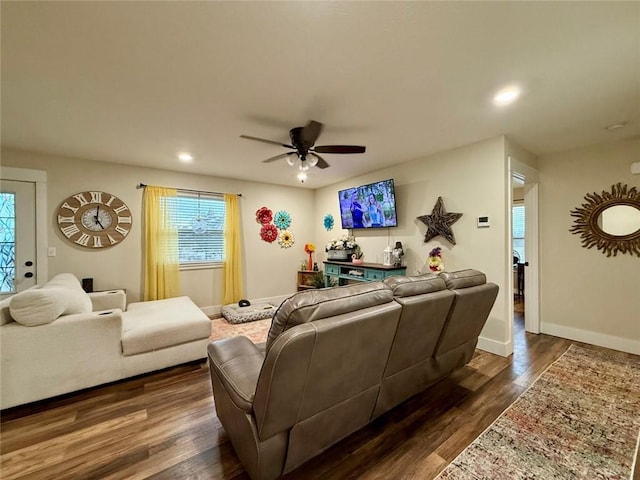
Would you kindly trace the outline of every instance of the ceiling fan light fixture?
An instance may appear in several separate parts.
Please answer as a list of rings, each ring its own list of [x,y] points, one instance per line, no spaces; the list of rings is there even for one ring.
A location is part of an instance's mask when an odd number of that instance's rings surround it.
[[[309,159],[307,161],[309,166],[312,167],[316,166],[318,162],[318,158],[314,155],[311,155]]]
[[[286,161],[289,166],[293,167],[295,163],[295,159],[293,159],[291,155],[289,155],[286,157]]]
[[[299,168],[301,171],[305,171],[309,170],[309,162],[305,159],[306,160],[302,160],[301,159]]]

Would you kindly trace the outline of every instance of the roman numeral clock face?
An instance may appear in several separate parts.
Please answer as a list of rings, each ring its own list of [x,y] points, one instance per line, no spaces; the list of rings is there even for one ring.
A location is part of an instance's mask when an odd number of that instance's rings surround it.
[[[128,234],[132,225],[132,218],[130,210],[124,202],[114,195],[105,192],[93,191],[85,191],[70,196],[61,203],[57,211],[57,224],[63,236],[72,243],[90,249],[99,249],[113,246],[124,240]]]

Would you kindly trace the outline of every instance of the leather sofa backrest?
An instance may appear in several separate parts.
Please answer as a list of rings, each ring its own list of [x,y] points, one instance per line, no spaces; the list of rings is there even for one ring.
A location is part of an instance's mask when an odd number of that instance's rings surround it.
[[[434,381],[435,374],[432,367],[434,351],[453,301],[455,294],[446,288],[445,281],[437,275],[429,273],[424,275],[412,276],[396,276],[385,279],[384,283],[391,288],[396,300],[403,308],[389,359],[384,374],[381,391],[375,410],[375,416],[382,414],[425,388]]]
[[[435,352],[436,359],[447,366],[443,367],[447,369],[463,365],[471,359],[479,336],[492,308],[498,293],[498,286],[492,283],[486,283],[486,275],[476,270],[469,269],[450,273],[443,272],[439,275],[445,282],[448,289],[455,293],[453,304],[437,344]]]
[[[289,471],[345,436],[367,424],[371,418],[401,311],[401,306],[393,300],[392,291],[383,284],[376,282],[316,291],[302,292],[287,300],[274,316],[271,331],[284,330],[267,345],[267,352],[256,388],[253,405],[257,433],[260,439],[265,439],[289,428],[289,450],[284,471]]]
[[[447,318],[455,294],[446,288],[445,281],[434,273],[416,276],[399,276],[386,278],[384,282],[392,291],[397,302],[401,304],[403,308],[399,325],[385,376],[389,376],[433,355],[442,328]]]
[[[266,351],[268,352],[276,338],[285,331],[297,325],[359,310],[367,307],[384,304],[393,300],[393,293],[381,282],[355,284],[339,288],[311,290],[300,292],[285,300],[274,314],[266,343]]]

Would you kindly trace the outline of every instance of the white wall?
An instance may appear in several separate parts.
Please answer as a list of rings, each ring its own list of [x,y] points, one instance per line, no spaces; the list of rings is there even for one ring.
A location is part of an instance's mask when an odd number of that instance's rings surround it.
[[[550,155],[541,156],[538,160],[540,179],[540,255],[541,271],[540,282],[541,330],[546,333],[640,354],[640,258],[627,254],[608,257],[596,248],[586,249],[581,246],[580,236],[568,232],[574,222],[569,212],[581,205],[587,193],[610,191],[612,185],[619,182],[640,188],[640,176],[630,174],[630,165],[640,158],[640,140],[637,139]]]
[[[50,276],[63,272],[72,272],[80,278],[94,277],[94,289],[126,288],[129,302],[139,301],[142,282],[141,275],[142,257],[141,202],[143,190],[135,188],[138,183],[222,192],[242,193],[240,204],[243,222],[245,261],[245,290],[247,298],[256,299],[292,294],[296,289],[296,272],[305,256],[303,248],[305,242],[313,241],[314,221],[313,215],[314,195],[310,190],[144,168],[13,150],[2,149],[2,165],[43,170],[48,174],[47,222],[48,246],[56,247],[57,255],[49,258],[48,271]],[[61,201],[70,195],[84,190],[99,190],[115,194],[127,203],[132,212],[134,221],[130,234],[122,243],[114,247],[98,251],[88,250],[70,243],[59,233],[55,221],[55,212]],[[222,301],[222,269],[213,269],[181,271],[181,294],[188,295],[201,307],[219,306]],[[269,244],[259,238],[259,226],[255,220],[255,210],[265,205],[274,211],[287,210],[293,219],[291,229],[297,241],[291,249],[282,249],[276,242]]]
[[[379,230],[354,230],[356,237],[364,252],[364,261],[381,263],[384,247],[399,240],[403,244],[408,275],[428,271],[426,264],[428,252],[437,245],[442,247],[444,264],[448,272],[472,267],[486,273],[488,280],[500,285],[500,293],[482,334],[486,341],[484,348],[504,354],[509,351],[511,340],[508,336],[507,320],[512,301],[505,288],[507,280],[506,254],[508,242],[505,222],[510,212],[506,204],[506,189],[510,187],[506,174],[505,151],[505,138],[499,137],[374,172],[316,191],[315,217],[321,220],[315,226],[319,260],[325,260],[324,245],[332,239],[348,232],[341,230],[337,191],[343,189],[389,178],[394,178],[399,227]],[[417,217],[431,212],[439,195],[443,198],[446,211],[464,213],[452,228],[456,241],[455,247],[439,236],[424,244],[425,226]],[[330,212],[338,224],[330,233],[324,230],[321,219]],[[478,216],[489,216],[492,227],[479,229],[476,224]]]

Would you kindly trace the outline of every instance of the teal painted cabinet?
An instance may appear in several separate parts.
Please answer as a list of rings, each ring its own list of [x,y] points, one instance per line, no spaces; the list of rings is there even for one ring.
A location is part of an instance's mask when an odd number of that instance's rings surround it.
[[[360,265],[355,265],[351,262],[325,261],[324,266],[325,286],[345,285],[351,282],[356,281],[362,282],[379,281],[391,276],[406,274],[406,267],[387,266],[375,263],[364,263]]]

